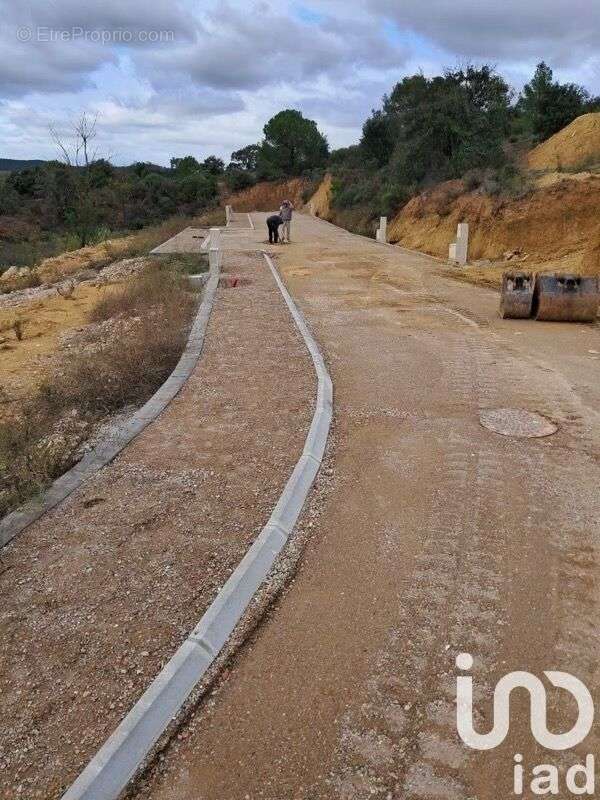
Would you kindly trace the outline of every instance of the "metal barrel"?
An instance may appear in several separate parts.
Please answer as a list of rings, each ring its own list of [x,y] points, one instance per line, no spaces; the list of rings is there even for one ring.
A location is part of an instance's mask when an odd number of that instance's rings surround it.
[[[531,272],[513,271],[503,273],[500,307],[501,318],[524,319],[529,318],[532,310],[534,291],[534,277]]]
[[[536,276],[533,309],[536,320],[549,321],[593,322],[597,316],[600,299],[600,292],[597,278],[568,274],[555,274],[541,274]]]

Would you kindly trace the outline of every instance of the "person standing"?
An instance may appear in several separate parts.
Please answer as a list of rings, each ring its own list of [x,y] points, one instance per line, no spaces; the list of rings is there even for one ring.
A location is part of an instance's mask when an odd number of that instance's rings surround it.
[[[276,214],[268,217],[266,221],[267,223],[269,238],[269,243],[273,244],[277,244],[279,241],[279,228],[283,223],[282,217],[278,214]]]
[[[280,208],[280,216],[283,222],[282,227],[282,237],[281,235],[282,242],[290,243],[290,239],[291,223],[294,207],[290,200],[284,200]]]

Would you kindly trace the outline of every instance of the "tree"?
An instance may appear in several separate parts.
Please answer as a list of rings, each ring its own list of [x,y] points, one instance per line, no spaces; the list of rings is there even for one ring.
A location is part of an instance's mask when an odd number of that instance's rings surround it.
[[[517,110],[522,116],[526,127],[537,141],[543,141],[570,123],[577,117],[594,107],[594,102],[584,88],[572,83],[561,84],[553,79],[553,70],[542,61],[537,67],[531,81],[524,86],[517,105]]]
[[[361,147],[367,158],[375,158],[379,167],[389,164],[394,182],[407,186],[427,178],[437,180],[459,176],[469,169],[486,166],[499,166],[503,160],[503,141],[508,129],[510,92],[507,83],[488,65],[445,71],[445,75],[428,78],[421,74],[407,77],[397,84],[389,96],[384,97],[382,110],[374,112],[364,127]]]
[[[264,140],[260,147],[257,166],[260,177],[271,179],[299,175],[308,170],[323,166],[327,159],[329,151],[327,140],[319,131],[316,122],[305,118],[298,110],[287,109],[278,113],[264,127]]]
[[[225,178],[226,184],[230,192],[236,192],[248,188],[256,183],[256,180],[253,173],[236,167],[232,164],[229,164],[225,174]]]
[[[87,168],[91,161],[95,160],[97,154],[96,151],[90,152],[91,143],[97,137],[97,126],[98,114],[89,117],[85,111],[72,127],[72,143],[60,136],[54,125],[50,125],[50,133],[65,163],[70,166],[83,166]]]
[[[381,110],[373,110],[372,115],[365,122],[363,126],[360,147],[366,157],[372,160],[380,167],[388,163],[394,150],[396,135],[394,116]]]
[[[364,154],[361,149],[360,145],[349,145],[351,146],[336,149],[331,152],[329,159],[329,165],[340,168],[360,169],[364,167]]]
[[[108,168],[112,169],[107,161],[102,160],[98,169],[94,169],[97,151],[91,151],[91,144],[96,137],[98,115],[90,117],[84,112],[78,121],[72,127],[72,141],[59,135],[55,127],[51,124],[50,132],[65,165],[70,168],[68,179],[71,181],[72,191],[69,197],[69,201],[64,210],[64,221],[76,236],[80,247],[84,247],[90,243],[100,221],[100,211],[97,200],[98,181],[102,182]]]
[[[260,150],[260,145],[256,144],[251,144],[232,153],[231,156],[231,163],[228,167],[236,168],[250,172],[254,172],[257,168],[257,163]]]
[[[222,175],[225,169],[225,165],[223,160],[213,155],[206,158],[202,164],[203,168],[213,175]]]
[[[107,159],[98,159],[89,164],[90,180],[91,187],[95,189],[107,187],[114,176],[114,169]]]
[[[170,158],[171,169],[176,173],[176,177],[181,178],[188,176],[201,171],[202,167],[199,163],[193,156],[189,155],[181,158]]]

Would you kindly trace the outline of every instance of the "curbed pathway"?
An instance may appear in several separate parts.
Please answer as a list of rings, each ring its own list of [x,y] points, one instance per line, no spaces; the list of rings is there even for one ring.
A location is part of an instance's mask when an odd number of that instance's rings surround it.
[[[66,500],[34,523],[3,550],[0,562],[0,717],[0,797],[59,798],[191,631],[263,528],[288,477],[301,454],[310,425],[315,394],[314,373],[306,348],[261,253],[255,247],[239,251],[228,241],[222,271],[243,278],[235,289],[219,288],[208,328],[202,360],[176,398],[114,461],[73,492]]]
[[[270,257],[264,252],[265,259],[311,355],[318,381],[315,411],[302,453],[268,521],[198,624],[64,796],[63,800],[116,800],[136,771],[220,653],[290,537],[303,509],[324,457],[333,412],[333,387],[321,354],[301,315],[283,284]]]

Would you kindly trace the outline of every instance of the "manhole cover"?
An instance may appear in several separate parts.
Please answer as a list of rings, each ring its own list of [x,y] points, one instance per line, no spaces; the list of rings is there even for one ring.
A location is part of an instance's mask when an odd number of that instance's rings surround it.
[[[486,428],[501,435],[527,438],[544,437],[555,433],[559,429],[556,425],[546,418],[539,414],[521,409],[502,408],[490,410],[485,410],[480,413],[480,423]]]

